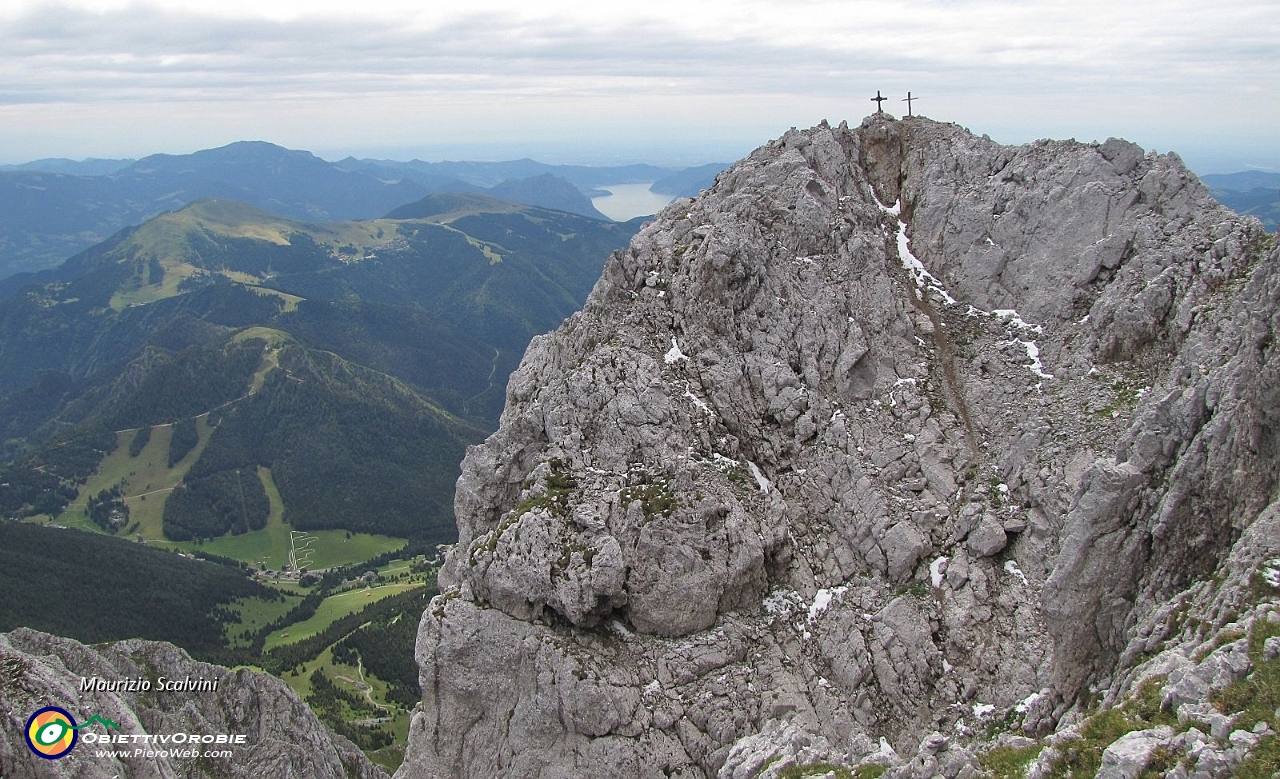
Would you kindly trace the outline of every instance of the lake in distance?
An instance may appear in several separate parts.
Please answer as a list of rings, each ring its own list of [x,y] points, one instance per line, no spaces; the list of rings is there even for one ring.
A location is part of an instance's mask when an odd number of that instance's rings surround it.
[[[596,209],[615,221],[625,221],[640,216],[649,216],[655,214],[672,201],[674,196],[654,193],[649,190],[651,182],[605,185],[595,188],[611,192],[608,196],[593,198],[592,203]]]

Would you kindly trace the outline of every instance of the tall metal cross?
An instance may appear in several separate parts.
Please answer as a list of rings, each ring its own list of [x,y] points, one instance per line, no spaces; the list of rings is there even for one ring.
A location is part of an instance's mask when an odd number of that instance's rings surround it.
[[[878,89],[876,97],[870,99],[872,101],[877,103],[877,113],[883,113],[881,103],[889,98],[882,97]]]
[[[909,117],[913,116],[912,111],[912,101],[920,98],[916,97],[913,98],[909,90],[907,97],[902,100],[908,103],[908,115]]]

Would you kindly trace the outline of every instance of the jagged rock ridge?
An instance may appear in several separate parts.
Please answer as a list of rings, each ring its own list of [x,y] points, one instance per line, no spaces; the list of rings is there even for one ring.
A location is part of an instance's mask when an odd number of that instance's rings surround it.
[[[1160,668],[1192,673],[1219,642],[1214,631],[1265,622],[1274,597],[1248,584],[1280,548],[1277,532],[1260,532],[1277,487],[1277,358],[1273,343],[1280,287],[1276,248],[1257,223],[1220,208],[1174,155],[1157,156],[1121,140],[1008,147],[926,119],[870,118],[860,126],[791,131],[724,173],[703,197],[673,204],[610,261],[584,309],[554,334],[534,340],[511,383],[500,430],[465,458],[455,500],[460,539],[440,579],[446,589],[424,614],[418,646],[424,696],[400,776],[766,776],[810,760],[892,764],[890,776],[974,775],[979,738],[993,724],[1035,736],[1079,725],[1085,692],[1115,702]]]
[[[69,639],[21,628],[0,636],[0,705],[4,719],[0,732],[0,775],[11,779],[72,776],[87,779],[122,777],[323,777],[335,779],[376,779],[387,776],[352,743],[324,726],[301,699],[278,678],[246,669],[232,670],[192,660],[184,651],[170,644],[135,639],[91,647]],[[22,737],[28,717],[45,706],[60,706],[84,725],[94,714],[116,723],[119,731],[93,725],[84,734],[139,736],[150,734],[244,735],[245,745],[192,747],[137,740],[120,746],[90,744],[82,738],[67,755],[52,761],[32,754]],[[81,681],[85,677],[110,682],[145,679],[155,685],[156,679],[218,681],[217,691],[173,691],[81,690]],[[231,750],[231,758],[191,757],[185,752]],[[122,753],[111,757],[94,754],[101,748]]]

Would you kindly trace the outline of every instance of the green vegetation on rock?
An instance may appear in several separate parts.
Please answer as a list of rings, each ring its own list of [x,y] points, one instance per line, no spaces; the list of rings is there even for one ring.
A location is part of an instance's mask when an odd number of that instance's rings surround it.
[[[982,768],[994,779],[1024,779],[1027,768],[1043,749],[1043,744],[1032,744],[1024,747],[1003,746],[994,748],[979,757],[979,762]]]

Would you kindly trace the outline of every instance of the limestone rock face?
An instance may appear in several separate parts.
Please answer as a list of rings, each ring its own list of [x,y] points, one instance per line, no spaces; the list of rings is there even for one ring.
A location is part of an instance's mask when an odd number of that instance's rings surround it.
[[[1236,544],[1274,497],[1280,460],[1280,361],[1273,345],[1280,292],[1280,260],[1258,223],[1221,208],[1175,156],[1150,154],[1122,140],[1006,147],[930,119],[873,117],[859,126],[792,131],[731,168],[699,199],[673,203],[610,261],[584,308],[554,333],[534,340],[510,383],[500,430],[466,455],[455,500],[460,539],[440,577],[444,590],[423,616],[417,651],[424,695],[400,777],[746,776],[766,765],[881,763],[891,776],[976,775],[971,739],[996,721],[1035,735],[1054,729],[1089,686],[1119,695],[1136,684],[1137,641],[1156,645],[1188,627],[1164,607],[1216,573],[1237,585],[1203,595],[1203,609],[1224,609],[1256,564]],[[1178,656],[1194,664],[1189,633]]]
[[[185,652],[167,643],[133,640],[91,647],[72,640],[21,628],[0,636],[0,710],[5,721],[0,729],[0,775],[10,779],[69,777],[88,779],[122,777],[331,777],[335,779],[374,779],[387,776],[350,741],[330,731],[284,683],[268,675],[247,670],[234,671],[192,660]],[[85,729],[69,754],[54,761],[34,755],[25,743],[23,733],[28,717],[44,706],[57,706],[69,712],[82,727],[94,714],[118,724],[118,731],[94,724]],[[139,738],[148,734],[244,735],[245,745],[164,744]],[[142,679],[153,683],[150,691],[81,691],[81,679],[87,677],[105,680]],[[160,676],[170,680],[217,680],[217,691],[189,692],[161,691],[154,686]],[[125,745],[90,745],[86,734],[123,735],[133,740]],[[231,757],[172,755],[189,751],[231,750]],[[95,756],[97,749],[116,750],[113,756]]]

